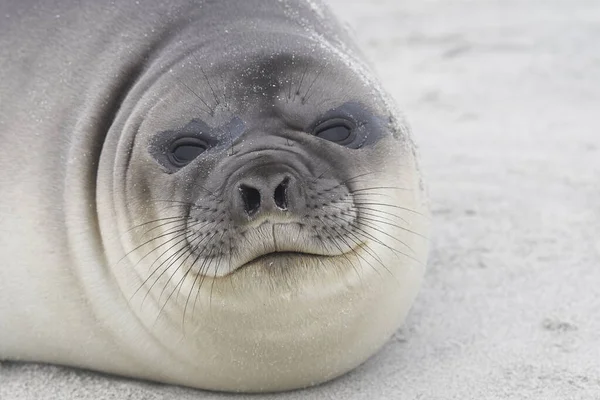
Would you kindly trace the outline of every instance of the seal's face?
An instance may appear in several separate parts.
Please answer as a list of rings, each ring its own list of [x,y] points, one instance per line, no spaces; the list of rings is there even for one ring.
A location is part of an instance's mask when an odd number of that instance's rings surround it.
[[[404,318],[420,282],[426,245],[420,183],[409,141],[396,131],[393,118],[371,85],[340,60],[325,62],[316,57],[287,54],[257,56],[231,64],[202,67],[194,53],[153,82],[153,96],[142,98],[136,120],[123,127],[131,132],[130,149],[118,164],[125,170],[123,196],[115,199],[115,208],[129,268],[118,267],[117,277],[124,292],[156,337],[193,368],[210,369],[211,364],[217,372],[201,386],[223,388],[219,369],[244,376],[233,388],[290,388],[326,380],[357,365],[379,347]]]
[[[385,166],[364,168],[377,161],[371,147],[386,135],[386,124],[359,103],[345,103],[336,108],[317,113],[311,109],[300,119],[297,114],[289,118],[276,105],[264,110],[253,109],[235,116],[222,126],[212,127],[200,119],[194,119],[181,128],[159,132],[152,140],[149,151],[156,164],[152,167],[163,170],[162,183],[148,188],[160,211],[176,208],[178,214],[165,225],[170,233],[179,233],[182,240],[181,260],[197,273],[210,276],[224,276],[248,265],[268,265],[270,269],[290,268],[310,262],[329,263],[328,258],[340,258],[366,244],[369,233],[364,225],[367,216],[359,213],[358,203],[365,200],[369,192],[396,188],[365,187],[364,183],[371,182]],[[174,188],[178,194],[173,198],[164,198],[164,187]],[[296,110],[302,112],[302,103],[296,105]]]

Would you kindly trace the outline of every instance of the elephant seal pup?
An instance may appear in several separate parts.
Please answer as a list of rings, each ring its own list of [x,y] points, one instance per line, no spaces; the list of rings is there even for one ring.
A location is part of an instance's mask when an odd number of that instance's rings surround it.
[[[343,30],[324,6],[313,1],[232,0],[208,1],[178,0],[141,2],[8,0],[0,4],[0,358],[68,365],[156,381],[223,391],[276,391],[315,385],[350,371],[378,350],[403,321],[420,285],[426,257],[426,209],[412,143],[407,130]]]

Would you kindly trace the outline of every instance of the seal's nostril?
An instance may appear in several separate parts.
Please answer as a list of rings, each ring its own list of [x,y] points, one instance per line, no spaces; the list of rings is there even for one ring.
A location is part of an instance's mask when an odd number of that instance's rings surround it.
[[[250,216],[257,212],[260,207],[261,203],[261,199],[260,192],[256,189],[252,187],[245,185],[240,185],[239,189],[244,205],[244,211]]]
[[[276,205],[279,209],[284,211],[288,209],[288,195],[287,191],[289,184],[289,178],[286,177],[276,188],[274,194],[274,200]]]

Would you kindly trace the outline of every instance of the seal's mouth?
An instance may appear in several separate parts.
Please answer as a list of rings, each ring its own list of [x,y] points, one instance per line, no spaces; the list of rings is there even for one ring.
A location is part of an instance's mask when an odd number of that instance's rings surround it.
[[[295,222],[276,223],[270,222],[241,231],[235,231],[227,236],[223,234],[226,229],[212,233],[203,233],[187,244],[192,252],[199,251],[191,262],[198,266],[197,271],[202,275],[221,277],[233,274],[237,271],[245,270],[249,267],[257,268],[265,273],[269,270],[298,268],[312,270],[316,270],[320,267],[328,268],[331,263],[340,264],[342,256],[352,264],[352,258],[363,245],[363,239],[354,234],[349,240],[341,237],[318,235],[329,231],[327,227],[311,226],[314,231],[305,229],[302,224]],[[206,237],[212,238],[220,233],[223,237],[217,237],[216,243],[206,244]]]
[[[240,266],[240,268],[243,268],[260,263],[266,266],[272,266],[276,262],[284,260],[297,260],[305,258],[309,258],[313,259],[320,258],[330,258],[335,256],[330,255],[326,255],[313,253],[292,251],[274,251],[257,256]]]

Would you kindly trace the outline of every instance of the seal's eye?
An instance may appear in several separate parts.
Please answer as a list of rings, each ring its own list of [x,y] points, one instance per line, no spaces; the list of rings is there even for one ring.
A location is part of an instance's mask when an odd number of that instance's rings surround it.
[[[187,137],[189,138],[182,138],[174,141],[170,147],[169,154],[169,159],[175,166],[180,167],[187,165],[207,149],[208,145],[200,139]]]
[[[352,143],[355,137],[354,126],[351,122],[345,119],[335,118],[336,119],[331,119],[317,125],[313,134],[318,137],[342,145],[346,145]]]

